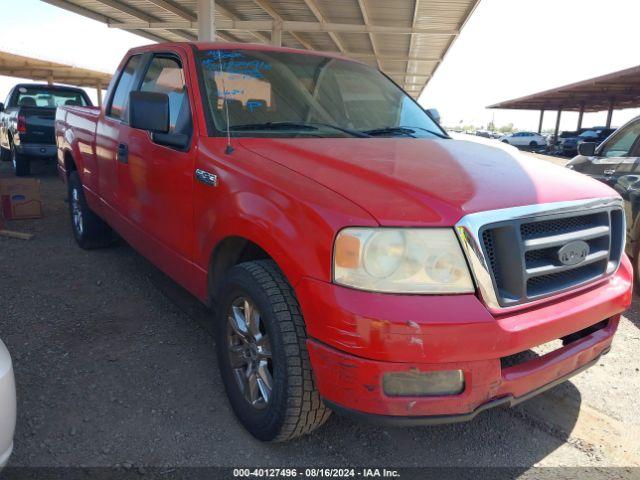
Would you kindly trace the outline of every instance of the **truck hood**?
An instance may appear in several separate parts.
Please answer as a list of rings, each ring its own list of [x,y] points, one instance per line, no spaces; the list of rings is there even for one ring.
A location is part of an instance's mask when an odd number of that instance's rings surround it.
[[[570,170],[519,152],[511,146],[490,146],[469,141],[396,138],[274,139],[244,138],[238,140],[244,147],[259,155],[286,167],[323,185],[353,202],[371,214],[383,226],[451,226],[467,213],[525,205],[592,198],[617,196],[614,191],[601,183]]]

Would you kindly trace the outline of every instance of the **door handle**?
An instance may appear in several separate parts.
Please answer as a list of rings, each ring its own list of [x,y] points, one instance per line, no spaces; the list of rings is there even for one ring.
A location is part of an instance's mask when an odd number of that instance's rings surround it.
[[[128,164],[128,145],[126,144],[121,143],[118,147],[117,154],[117,159],[120,163],[127,164]]]

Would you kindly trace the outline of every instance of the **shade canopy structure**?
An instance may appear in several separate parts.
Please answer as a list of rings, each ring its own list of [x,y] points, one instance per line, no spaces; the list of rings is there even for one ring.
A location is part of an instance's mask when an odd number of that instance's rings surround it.
[[[220,41],[264,43],[303,49],[336,52],[377,66],[413,96],[418,97],[436,70],[480,0],[197,0],[41,0],[50,4],[107,24],[111,27],[130,31],[154,41]]]
[[[111,79],[112,75],[108,73],[77,67],[70,65],[29,57],[7,52],[0,51],[0,75],[13,77],[24,78],[39,81],[46,81],[51,84],[57,83],[96,88],[98,92],[98,100],[101,101],[101,90],[107,87]]]
[[[617,108],[635,108],[640,107],[640,65],[627,69],[560,87],[519,98],[502,102],[488,107],[488,108],[511,109],[555,110],[593,112],[608,110],[612,104]]]
[[[611,127],[613,109],[640,108],[640,66],[635,66],[627,69],[526,96],[488,106],[487,108],[500,109],[540,110],[539,132],[541,129],[544,112],[548,110],[558,111],[555,135],[557,136],[561,112],[566,111],[579,111],[578,130],[582,125],[583,112],[591,112],[608,111],[606,127]]]

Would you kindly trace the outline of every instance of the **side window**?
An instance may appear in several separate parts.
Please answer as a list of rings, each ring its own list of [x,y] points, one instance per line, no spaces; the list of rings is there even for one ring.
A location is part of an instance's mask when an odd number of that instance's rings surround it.
[[[124,69],[118,81],[109,110],[107,113],[110,117],[125,121],[129,120],[127,115],[128,101],[129,94],[133,87],[133,82],[136,71],[140,63],[141,57],[140,55],[135,55],[130,58],[126,64]]]
[[[190,108],[185,83],[184,73],[179,60],[173,57],[161,56],[155,56],[152,60],[147,71],[140,89],[141,91],[161,93],[167,94],[169,101],[169,107],[170,127],[169,134],[181,134],[190,135],[192,128]]]
[[[619,132],[609,141],[605,144],[599,155],[603,157],[625,157],[630,155],[632,148],[640,135],[640,122],[638,122],[628,126]]]

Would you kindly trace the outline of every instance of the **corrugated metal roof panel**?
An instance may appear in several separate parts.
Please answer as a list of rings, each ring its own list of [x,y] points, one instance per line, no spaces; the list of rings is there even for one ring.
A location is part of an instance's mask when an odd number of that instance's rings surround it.
[[[230,20],[245,22],[292,22],[307,22],[283,28],[282,45],[297,48],[310,48],[323,51],[340,51],[392,73],[394,78],[415,96],[421,92],[458,33],[480,0],[215,0],[220,9],[216,13],[227,23],[218,28],[221,39],[244,42],[269,42],[271,37],[270,27],[266,30],[263,23],[254,28],[249,23],[246,30],[237,30],[235,26],[228,27]],[[189,22],[196,21],[198,0],[41,0],[52,4],[134,32],[155,40],[180,41],[194,39],[197,33]],[[395,28],[394,32],[368,32],[367,28]],[[428,32],[412,33],[412,29],[440,30],[438,34]],[[428,62],[411,61],[412,58],[432,60]],[[402,72],[408,72],[421,75],[412,77]]]

